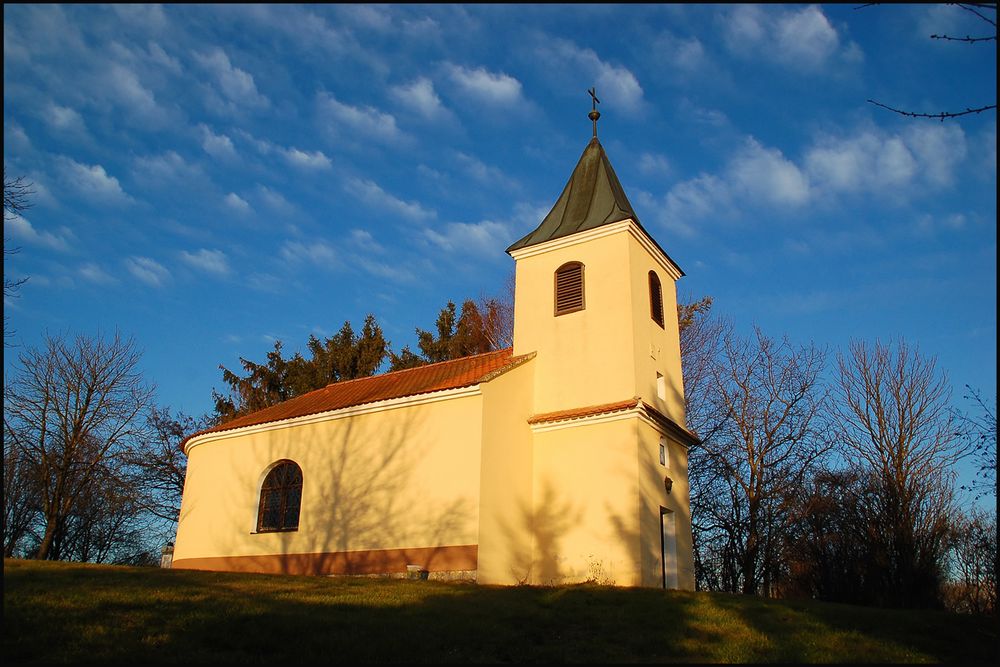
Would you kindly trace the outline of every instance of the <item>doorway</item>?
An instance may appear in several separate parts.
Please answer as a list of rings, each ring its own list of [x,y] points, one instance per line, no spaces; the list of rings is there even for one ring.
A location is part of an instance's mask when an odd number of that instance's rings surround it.
[[[661,561],[663,589],[678,589],[676,536],[676,517],[675,513],[661,506],[660,510],[661,522]]]

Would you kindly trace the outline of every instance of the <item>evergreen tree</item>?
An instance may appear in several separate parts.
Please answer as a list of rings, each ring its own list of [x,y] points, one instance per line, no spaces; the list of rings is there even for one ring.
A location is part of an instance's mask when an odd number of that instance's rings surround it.
[[[220,365],[224,382],[230,387],[226,395],[213,391],[216,415],[224,421],[268,407],[336,382],[374,375],[389,354],[389,344],[373,315],[369,314],[366,318],[360,334],[355,333],[350,322],[346,321],[337,333],[325,339],[310,335],[306,346],[311,357],[307,359],[297,352],[288,360],[282,355],[282,341],[276,341],[265,362],[260,364],[241,357],[240,362],[246,375],[240,375]]]

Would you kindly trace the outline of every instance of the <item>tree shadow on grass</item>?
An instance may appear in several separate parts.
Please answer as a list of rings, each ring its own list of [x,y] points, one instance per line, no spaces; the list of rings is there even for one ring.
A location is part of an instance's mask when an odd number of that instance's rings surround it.
[[[881,610],[823,603],[774,601],[735,595],[582,585],[554,587],[505,587],[423,581],[236,574],[7,561],[5,571],[3,652],[6,662],[237,663],[385,662],[408,663],[520,662],[524,663],[737,662],[988,662],[995,657],[997,636],[994,620],[923,611]]]

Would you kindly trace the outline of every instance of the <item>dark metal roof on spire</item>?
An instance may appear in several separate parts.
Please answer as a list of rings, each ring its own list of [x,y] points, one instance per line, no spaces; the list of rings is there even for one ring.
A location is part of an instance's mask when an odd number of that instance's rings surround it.
[[[639,222],[632,208],[599,140],[594,136],[589,143],[558,200],[538,228],[508,248],[507,252],[630,218]]]
[[[640,223],[597,136],[596,123],[601,114],[595,110],[598,100],[592,88],[589,93],[593,99],[593,107],[588,117],[594,122],[594,135],[584,151],[562,193],[548,214],[536,229],[507,248],[508,253],[523,248],[625,220],[631,219],[674,266],[676,265]],[[676,267],[682,276],[683,271]]]

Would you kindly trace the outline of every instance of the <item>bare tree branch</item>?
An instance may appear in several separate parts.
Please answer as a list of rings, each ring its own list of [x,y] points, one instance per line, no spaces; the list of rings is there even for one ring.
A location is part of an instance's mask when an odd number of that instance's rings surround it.
[[[996,104],[975,108],[969,108],[964,111],[958,112],[941,112],[932,114],[924,113],[911,112],[894,108],[871,99],[866,100],[872,104],[902,115],[911,117],[936,118],[942,121],[947,118],[952,118],[972,114],[978,114],[991,109],[996,109]]]
[[[959,38],[943,35],[931,34],[930,39],[938,39],[952,41],[958,41],[970,43],[974,43],[984,41],[996,41],[996,36],[976,37],[967,36],[963,38]]]

